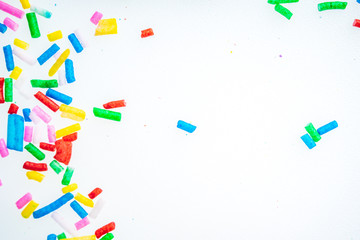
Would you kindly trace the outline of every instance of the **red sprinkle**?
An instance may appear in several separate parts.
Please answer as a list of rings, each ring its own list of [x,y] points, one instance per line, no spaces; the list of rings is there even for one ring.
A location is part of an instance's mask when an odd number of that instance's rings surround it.
[[[94,199],[96,197],[101,193],[102,193],[102,189],[100,188],[95,188],[93,191],[88,194],[88,195],[90,199]]]
[[[112,222],[100,228],[95,231],[95,234],[98,239],[105,234],[109,233],[110,232],[115,229],[115,222]]]
[[[141,38],[150,37],[148,36],[153,36],[154,34],[152,28],[148,28],[150,29],[142,30],[141,33]]]
[[[4,92],[4,80],[5,82],[4,78],[0,78],[0,103],[5,103],[4,95],[3,90]]]
[[[47,164],[45,163],[35,163],[27,161],[26,161],[23,166],[23,168],[27,170],[40,171],[47,171],[48,167],[47,169]]]
[[[55,141],[56,153],[54,159],[65,164],[66,165],[68,165],[70,161],[72,153],[72,142],[65,141],[62,139]]]
[[[12,103],[11,104],[8,111],[9,114],[16,114],[19,108],[16,104]]]
[[[126,105],[126,104],[125,100],[120,100],[116,101],[112,101],[105,104],[103,104],[103,106],[105,109],[109,109],[121,107],[125,107]]]
[[[77,132],[70,134],[65,136],[62,138],[64,141],[71,142],[77,140]]]
[[[353,26],[356,27],[360,27],[360,20],[359,19],[355,19],[353,23]]]
[[[39,90],[34,96],[41,102],[54,112],[58,111],[59,107],[57,104],[41,92]]]
[[[55,151],[56,147],[55,145],[50,144],[42,142],[40,142],[40,147],[41,149],[53,152]]]

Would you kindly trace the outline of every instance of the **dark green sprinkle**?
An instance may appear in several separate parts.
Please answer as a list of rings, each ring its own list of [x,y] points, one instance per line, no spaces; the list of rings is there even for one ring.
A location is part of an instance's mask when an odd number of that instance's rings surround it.
[[[36,15],[34,12],[30,12],[32,13],[27,13],[26,16],[32,39],[33,38],[37,38],[41,36],[37,20]]]
[[[94,115],[97,117],[103,118],[116,121],[120,121],[121,119],[121,113],[107,110],[94,107],[93,110]]]
[[[12,78],[5,78],[5,102],[12,102],[13,100],[13,82]]]
[[[58,81],[54,79],[52,80],[46,80],[32,79],[31,82],[32,87],[37,88],[53,88],[58,87]]]
[[[40,161],[44,159],[45,159],[45,154],[41,151],[35,146],[31,143],[30,143],[28,144],[24,147],[24,148],[36,158]]]

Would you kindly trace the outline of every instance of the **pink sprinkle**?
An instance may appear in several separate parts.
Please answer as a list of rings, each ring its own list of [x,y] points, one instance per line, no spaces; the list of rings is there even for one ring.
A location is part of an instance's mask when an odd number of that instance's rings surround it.
[[[93,24],[97,25],[99,21],[100,21],[103,16],[103,14],[99,12],[96,11],[93,15],[90,20]]]
[[[31,142],[33,137],[33,127],[31,126],[25,126],[24,141],[27,142]]]
[[[0,1],[0,10],[1,10],[10,14],[20,19],[22,19],[25,13],[25,12],[10,5],[4,2]]]
[[[55,128],[53,125],[47,125],[48,135],[48,139],[50,143],[55,143],[56,139]]]
[[[2,185],[1,179],[0,178],[0,188]]]
[[[20,209],[30,202],[32,200],[32,196],[31,193],[28,193],[26,194],[22,197],[15,203],[18,209]]]
[[[90,222],[88,218],[86,217],[77,222],[75,224],[76,229],[79,230],[88,225],[89,223],[90,225]]]
[[[51,120],[52,119],[50,115],[48,114],[38,106],[35,106],[32,110],[31,112],[34,112],[40,119],[46,123],[49,123]]]
[[[7,149],[4,139],[0,139],[0,154],[2,158],[4,158],[9,155],[8,149]]]
[[[11,18],[6,17],[3,22],[5,25],[14,31],[18,31],[17,30],[19,26],[17,23],[10,19]]]

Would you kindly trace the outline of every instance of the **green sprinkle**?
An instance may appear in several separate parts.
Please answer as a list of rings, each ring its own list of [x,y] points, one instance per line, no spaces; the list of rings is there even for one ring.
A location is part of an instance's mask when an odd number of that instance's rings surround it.
[[[13,100],[13,82],[12,78],[5,78],[5,102],[12,102]]]
[[[275,7],[275,11],[276,11],[285,17],[289,20],[291,19],[289,18],[291,18],[293,14],[286,8],[278,4],[276,4]]]
[[[279,4],[288,3],[292,3],[299,2],[299,0],[268,0],[268,3],[271,4]]]
[[[58,240],[62,239],[66,239],[67,237],[64,232],[62,233],[58,235],[57,234],[57,238]]]
[[[27,13],[26,16],[32,39],[33,38],[37,38],[41,36],[37,20],[36,15],[34,12],[30,12],[32,13]]]
[[[54,79],[52,80],[46,80],[32,79],[31,82],[32,87],[35,88],[53,88],[58,87],[58,81]]]
[[[62,180],[62,185],[69,185],[70,182],[74,171],[74,169],[68,166],[67,167]]]
[[[24,148],[36,158],[40,161],[45,159],[45,154],[41,151],[35,146],[31,143],[27,144]]]
[[[93,110],[94,115],[97,117],[103,118],[116,121],[120,121],[121,119],[121,113],[107,110],[94,107]]]
[[[110,240],[114,238],[114,235],[112,233],[108,233],[99,240]]]
[[[314,127],[312,123],[309,123],[305,128],[309,135],[310,135],[314,142],[318,142],[321,138],[320,134],[317,131]]]
[[[335,9],[345,9],[347,5],[347,2],[343,2],[335,1],[333,2],[329,2],[319,3],[318,6],[318,11],[321,11]]]
[[[54,160],[49,164],[52,169],[58,174],[63,170],[65,169],[60,165],[60,163],[58,161]]]

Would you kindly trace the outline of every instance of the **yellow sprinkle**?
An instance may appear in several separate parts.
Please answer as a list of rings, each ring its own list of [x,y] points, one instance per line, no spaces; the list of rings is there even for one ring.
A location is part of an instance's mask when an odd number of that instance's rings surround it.
[[[29,218],[31,215],[39,205],[39,204],[32,200],[31,200],[23,210],[21,213],[21,215],[25,218]]]
[[[69,113],[62,112],[60,116],[63,118],[67,118],[75,121],[83,121],[84,119],[73,114]]]
[[[70,134],[80,130],[81,128],[79,123],[77,123],[72,125],[71,125],[67,127],[56,131],[56,138],[60,138],[62,137]]]
[[[14,41],[14,45],[25,50],[27,50],[29,48],[29,44],[19,39],[15,38]]]
[[[15,67],[11,73],[9,77],[14,79],[17,80],[22,72],[22,69],[17,66],[15,66]]]
[[[88,236],[77,237],[62,239],[65,240],[96,240],[96,235],[92,235]]]
[[[49,41],[51,42],[61,39],[63,36],[61,30],[57,30],[59,31],[56,31],[47,35]]]
[[[68,115],[64,114],[65,115],[61,114],[61,117],[69,118],[73,120],[80,121],[84,120],[86,115],[86,114],[83,110],[70,106],[63,104],[61,104],[60,109],[60,111],[64,113],[68,113]]]
[[[26,173],[26,177],[27,176],[29,180],[36,180],[34,181],[42,182],[42,181],[44,178],[46,176],[36,171],[29,171]]]
[[[86,197],[79,193],[77,193],[74,198],[76,200],[84,205],[89,207],[93,207],[94,206],[94,202],[90,199]]]
[[[95,36],[102,35],[113,34],[117,34],[117,23],[115,18],[110,18],[112,19],[102,19],[100,20],[96,29]]]
[[[71,184],[63,188],[62,187],[62,192],[65,194],[69,192],[71,192],[77,189],[78,187],[79,186],[75,183]]]
[[[23,9],[29,9],[30,8],[30,4],[28,0],[20,0],[20,1],[22,5]]]
[[[66,49],[60,56],[53,65],[50,69],[48,74],[50,77],[54,75],[65,61],[68,57],[70,54],[70,49]]]

